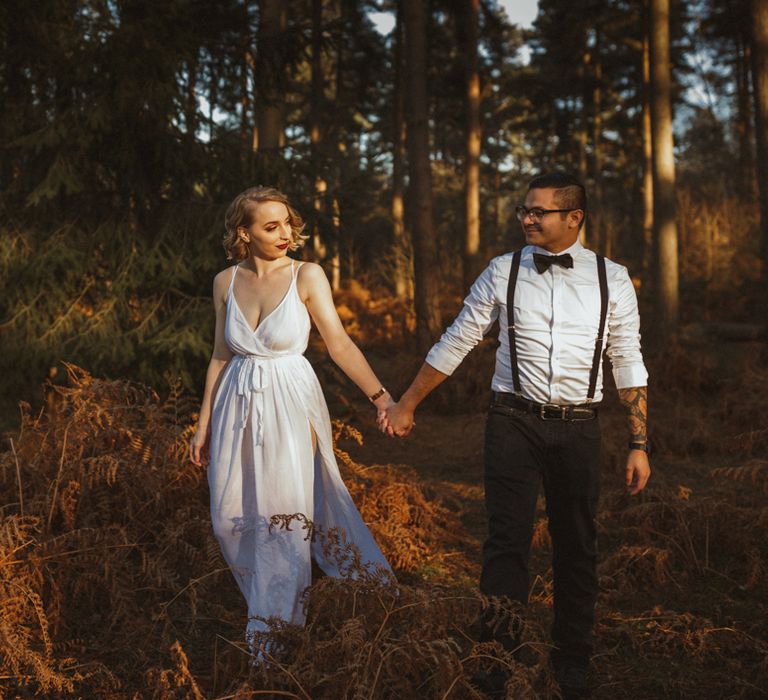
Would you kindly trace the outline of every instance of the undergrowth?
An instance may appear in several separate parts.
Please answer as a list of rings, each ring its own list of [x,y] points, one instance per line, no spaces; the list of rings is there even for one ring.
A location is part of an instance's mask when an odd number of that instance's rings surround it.
[[[48,386],[45,408],[37,413],[22,404],[21,428],[0,456],[0,697],[243,698],[266,696],[309,699],[483,698],[471,678],[480,671],[503,666],[511,672],[507,698],[557,698],[547,661],[552,587],[546,519],[540,516],[535,529],[532,599],[524,620],[525,664],[493,644],[477,644],[477,619],[489,604],[502,624],[520,624],[519,611],[509,602],[483,599],[463,575],[467,561],[479,558],[479,543],[462,528],[462,508],[482,508],[481,504],[451,502],[452,495],[411,468],[357,463],[343,447],[363,439],[350,424],[334,422],[336,454],[350,492],[396,572],[398,583],[358,576],[340,580],[318,576],[305,595],[307,626],[299,628],[273,621],[263,663],[254,665],[244,638],[246,609],[212,534],[205,472],[185,459],[195,408],[177,385],[163,399],[144,385],[96,378],[69,364],[67,386]],[[764,428],[751,420],[745,385],[759,397],[768,386],[768,375],[749,362],[735,381],[721,385],[716,399],[706,400],[712,374],[697,365],[675,378],[658,368],[652,374],[668,384],[651,421],[663,450],[655,456],[652,484],[639,498],[628,498],[611,471],[620,468],[621,416],[606,414],[606,486],[599,515],[601,589],[597,607],[595,679],[597,698],[648,698],[673,697],[760,698],[768,684],[768,630],[765,591],[768,513]],[[346,562],[351,575],[359,565],[342,533],[315,533]],[[706,464],[689,459],[706,440]],[[288,525],[298,514],[277,514],[276,524]]]

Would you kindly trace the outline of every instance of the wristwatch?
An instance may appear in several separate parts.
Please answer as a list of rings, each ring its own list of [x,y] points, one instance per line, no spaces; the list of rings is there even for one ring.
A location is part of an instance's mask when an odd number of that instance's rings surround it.
[[[631,450],[640,450],[645,452],[650,455],[651,451],[651,447],[650,440],[644,442],[630,441],[628,447]]]

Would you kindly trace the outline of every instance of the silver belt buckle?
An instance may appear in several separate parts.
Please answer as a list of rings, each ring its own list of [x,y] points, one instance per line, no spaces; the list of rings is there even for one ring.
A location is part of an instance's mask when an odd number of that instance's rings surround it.
[[[575,407],[573,411],[571,420],[579,421],[590,420],[595,417],[595,409],[589,406],[581,406],[579,407]],[[582,412],[583,416],[577,416],[576,411]]]
[[[538,417],[542,420],[565,420],[566,418],[568,407],[555,404],[544,403],[539,406]],[[545,414],[547,409],[555,409],[560,411],[560,416],[549,417]]]

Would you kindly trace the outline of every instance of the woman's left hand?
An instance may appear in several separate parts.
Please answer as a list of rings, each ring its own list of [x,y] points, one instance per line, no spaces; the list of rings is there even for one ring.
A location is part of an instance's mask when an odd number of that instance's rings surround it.
[[[198,428],[195,433],[190,442],[189,449],[189,453],[190,461],[197,466],[201,466],[209,461],[208,449],[210,440],[210,431],[207,429],[202,429]]]

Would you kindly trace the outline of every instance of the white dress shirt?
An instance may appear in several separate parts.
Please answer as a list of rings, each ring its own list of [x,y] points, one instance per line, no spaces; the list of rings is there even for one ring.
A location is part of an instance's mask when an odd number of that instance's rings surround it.
[[[586,402],[600,315],[600,293],[595,252],[585,249],[578,241],[561,253],[570,253],[575,266],[569,269],[554,265],[542,273],[537,272],[532,253],[551,254],[535,245],[523,248],[514,299],[514,318],[520,383],[523,396],[538,403],[581,404]],[[477,345],[498,317],[500,330],[492,390],[514,393],[509,351],[507,289],[513,254],[509,253],[493,259],[473,285],[460,314],[428,353],[426,362],[444,374],[452,374],[470,350]],[[640,349],[639,318],[636,295],[626,268],[606,258],[606,268],[609,297],[604,348],[611,361],[617,389],[647,385],[647,375]],[[602,365],[601,361],[594,401],[602,399]]]

